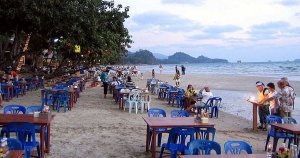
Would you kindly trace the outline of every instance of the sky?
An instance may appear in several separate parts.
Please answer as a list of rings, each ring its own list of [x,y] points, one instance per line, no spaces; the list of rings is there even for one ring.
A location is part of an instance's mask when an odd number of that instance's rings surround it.
[[[178,52],[183,52],[195,57],[202,55],[212,58],[219,58],[226,59],[233,63],[239,60],[248,62],[275,61],[282,61],[300,59],[300,0],[113,0],[117,4],[122,4],[124,7],[129,6],[129,12],[130,18],[126,19],[125,26],[128,29],[133,41],[129,50],[134,52],[144,48],[154,53],[159,53],[168,56]]]

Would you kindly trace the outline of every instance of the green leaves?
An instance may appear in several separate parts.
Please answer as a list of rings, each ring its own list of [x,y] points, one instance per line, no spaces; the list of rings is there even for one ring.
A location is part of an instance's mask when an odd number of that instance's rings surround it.
[[[92,65],[96,62],[102,61],[108,63],[113,63],[119,60],[130,46],[132,42],[129,34],[123,23],[129,17],[128,13],[129,9],[128,7],[123,8],[122,5],[115,5],[113,1],[93,0],[15,0],[0,0],[0,20],[2,25],[0,25],[0,35],[6,35],[10,36],[15,33],[17,37],[21,31],[27,34],[32,33],[32,43],[30,43],[28,51],[32,53],[41,51],[44,49],[57,47],[56,48],[59,54],[62,54],[63,58],[70,59],[77,64],[83,64],[82,61],[86,64]],[[81,46],[83,57],[79,58],[75,57],[71,57],[70,53],[59,53],[67,51],[64,45],[66,43],[77,44]],[[54,38],[59,38],[59,42],[55,44],[52,42]],[[15,40],[22,40],[19,42],[23,43],[22,38],[15,38]],[[105,53],[110,55],[104,55]]]

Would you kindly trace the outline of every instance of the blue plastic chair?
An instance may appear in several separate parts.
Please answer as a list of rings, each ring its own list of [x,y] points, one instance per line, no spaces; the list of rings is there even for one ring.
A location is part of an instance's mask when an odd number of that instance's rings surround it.
[[[243,152],[241,151],[246,151],[247,154],[252,154],[252,150],[251,146],[247,143],[243,141],[226,141],[224,145],[225,154],[229,154],[227,153],[229,152],[234,155],[240,154]]]
[[[275,135],[275,131],[273,127],[271,127],[268,132],[268,133],[265,146],[265,152],[267,149],[267,144],[269,143],[270,137],[273,137],[275,146],[272,147],[275,149],[276,149],[277,145],[278,139],[282,138],[285,139],[289,139],[289,141],[288,148],[290,145],[291,140],[292,142],[293,137],[289,135],[285,132],[283,132],[277,131]],[[281,124],[282,122],[281,118],[278,116],[273,115],[269,115],[266,117],[266,121],[267,125],[275,124],[276,123]]]
[[[171,117],[189,117],[189,113],[187,111],[183,110],[172,110],[171,113]]]
[[[184,90],[180,90],[177,92],[176,99],[177,108],[181,108],[182,111],[184,108]]]
[[[150,109],[149,109],[147,113],[148,115],[148,117],[166,117],[166,113],[165,110],[157,108],[152,108]],[[158,138],[157,144],[160,148],[161,144],[162,133],[168,133],[169,131],[165,128],[159,128],[158,130],[157,128]],[[152,130],[150,127],[150,132],[149,137],[150,137],[149,139],[151,143],[152,135]]]
[[[35,125],[31,123],[23,122],[11,122],[13,123],[9,123],[6,125],[8,132],[8,133],[15,132],[16,132],[16,136],[17,138],[21,143],[25,153],[25,158],[30,158],[30,154],[32,149],[36,147],[37,149],[38,157],[41,157],[41,151],[39,146],[39,142],[36,141],[35,134]],[[10,135],[8,135],[7,138],[10,138]]]
[[[24,106],[20,105],[8,105],[4,107],[3,112],[5,114],[25,114],[26,112],[26,108]],[[0,136],[3,137],[4,135],[5,133],[7,137],[9,134],[9,132],[5,124],[1,130]]]
[[[43,106],[35,105],[33,105],[26,108],[26,114],[33,114],[35,112],[41,112],[43,110]]]
[[[283,117],[282,120],[284,124],[297,124],[297,122],[294,118],[290,117]],[[300,137],[299,135],[298,138],[298,144],[299,146]],[[291,134],[287,134],[292,137],[295,135]],[[284,139],[284,144],[286,141],[286,139]]]
[[[26,112],[26,108],[24,106],[20,105],[8,105],[6,106],[5,106],[3,110],[4,114],[25,114]]]
[[[33,105],[28,107],[27,106],[26,113],[27,114],[33,114],[35,112],[41,112],[43,110],[43,106]],[[36,125],[35,128],[35,133],[40,133],[41,127],[42,126]],[[47,136],[47,126],[44,130],[44,135]],[[45,137],[45,143],[47,146],[47,137]]]
[[[213,98],[209,98],[208,101],[207,100],[205,107],[206,105],[206,111],[209,111],[209,115],[211,119],[214,115],[217,119],[218,117],[219,108],[221,107],[222,98],[218,97],[211,97]]]
[[[210,128],[195,128],[196,134],[200,137],[196,139],[204,140],[208,140],[206,139],[211,138],[210,140],[214,141],[216,129],[212,127]]]
[[[284,124],[297,124],[297,122],[294,118],[290,117],[283,117],[282,120]]]
[[[13,84],[14,84],[13,88],[14,87],[13,89],[14,93],[13,92],[15,98],[16,96],[18,99],[19,95],[22,95],[22,88],[20,87],[18,82],[14,82]]]
[[[9,151],[10,150],[23,150],[22,145],[22,143],[18,140],[14,138],[7,138],[7,143]]]
[[[194,128],[183,128],[179,127],[177,128],[173,128],[170,130],[168,139],[167,143],[162,144],[160,155],[160,158],[162,158],[163,153],[165,149],[171,151],[171,158],[176,158],[177,152],[185,153],[184,152],[184,151],[187,147],[187,140],[189,137],[189,142],[194,140],[195,131]]]
[[[70,109],[69,102],[70,104],[70,97],[67,90],[60,90],[57,92],[58,98],[56,108],[57,112],[59,112],[61,107],[65,108],[64,109],[64,111],[65,113],[67,109]]]
[[[10,95],[8,90],[7,83],[1,83],[1,91],[0,89],[2,96],[3,94],[3,99],[7,101],[9,101],[10,98],[9,97]]]
[[[185,154],[188,155],[209,155],[211,154],[211,150],[214,150],[219,156],[221,153],[221,146],[216,142],[208,140],[195,140],[191,142],[190,142],[189,146],[187,150],[185,150]]]

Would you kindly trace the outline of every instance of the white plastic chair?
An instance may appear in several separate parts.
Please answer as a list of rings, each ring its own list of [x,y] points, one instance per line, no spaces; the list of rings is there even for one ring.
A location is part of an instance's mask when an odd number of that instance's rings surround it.
[[[124,112],[126,108],[129,108],[129,113],[131,113],[133,107],[134,107],[136,111],[136,115],[138,111],[138,104],[140,100],[140,93],[137,91],[131,91],[129,94],[128,98],[125,103],[124,110]]]
[[[151,96],[147,93],[142,93],[140,96],[139,106],[141,109],[141,113],[145,112],[144,111],[144,109],[148,108],[147,109],[147,112],[150,108],[150,106]],[[145,104],[147,107],[145,108]]]

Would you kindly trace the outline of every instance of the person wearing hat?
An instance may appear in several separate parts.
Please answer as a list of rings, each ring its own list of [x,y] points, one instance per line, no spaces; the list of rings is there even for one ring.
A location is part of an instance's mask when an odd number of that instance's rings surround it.
[[[264,88],[264,84],[262,82],[258,81],[256,83],[257,91],[258,89],[257,96],[257,104],[259,107],[259,116],[260,126],[257,128],[260,129],[266,130],[266,116],[269,115],[269,102],[264,101],[267,99],[268,95],[268,89]]]

